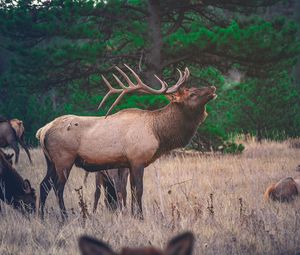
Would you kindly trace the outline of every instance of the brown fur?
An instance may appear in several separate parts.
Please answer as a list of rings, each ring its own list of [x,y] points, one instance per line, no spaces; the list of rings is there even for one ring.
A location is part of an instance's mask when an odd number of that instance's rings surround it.
[[[8,122],[10,122],[10,124],[15,131],[17,136],[19,139],[23,136],[25,129],[22,121],[17,119],[12,119]]]
[[[275,191],[275,184],[271,184],[267,189],[264,194],[265,199],[268,200],[270,198],[270,194],[273,193],[274,189]]]
[[[163,154],[173,149],[186,146],[199,126],[205,119],[207,115],[205,108],[206,103],[215,97],[215,87],[206,87],[201,89],[195,88],[185,89],[176,93],[170,104],[163,108],[155,111],[132,109],[123,110],[106,118],[102,117],[88,117],[68,115],[57,118],[39,130],[37,135],[46,157],[48,170],[46,176],[40,186],[41,190],[41,208],[42,216],[46,197],[52,186],[50,183],[54,183],[63,217],[67,215],[66,214],[63,198],[63,190],[73,164],[86,170],[92,172],[116,168],[130,168],[130,179],[132,194],[132,213],[142,216],[143,173],[145,168]]]
[[[264,195],[266,199],[270,199],[275,201],[284,202],[288,202],[293,200],[299,193],[300,192],[299,187],[298,180],[291,177],[287,177],[287,178],[282,179],[278,182],[268,187]]]
[[[15,154],[15,163],[18,163],[19,153],[19,148],[18,143],[22,146],[26,153],[29,159],[30,163],[32,163],[30,153],[25,143],[24,138],[24,133],[25,131],[24,126],[22,121],[17,119],[13,119],[11,120],[2,120],[0,123],[0,147],[4,148],[8,146],[9,146],[14,150]]]
[[[15,209],[19,209],[22,213],[31,212],[35,211],[35,207],[36,199],[35,190],[31,186],[29,180],[24,180],[18,172],[13,168],[11,164],[7,159],[7,155],[0,148],[0,199],[7,203],[12,205]]]
[[[166,249],[162,250],[153,247],[137,248],[123,248],[120,253],[114,251],[105,243],[99,240],[86,236],[82,236],[79,240],[79,248],[82,255],[142,255],[191,255],[192,253],[194,242],[194,237],[192,233],[186,231],[186,233],[179,235],[174,238],[168,243]]]

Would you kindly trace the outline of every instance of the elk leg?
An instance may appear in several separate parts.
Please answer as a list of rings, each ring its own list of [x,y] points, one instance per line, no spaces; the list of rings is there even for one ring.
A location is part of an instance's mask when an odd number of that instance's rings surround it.
[[[89,172],[86,171],[85,173],[84,180],[84,185],[86,188],[87,184],[87,181],[89,173]],[[97,178],[97,177],[96,176],[96,178]]]
[[[56,181],[54,189],[55,189],[55,193],[57,197],[60,209],[63,222],[66,220],[67,220],[68,217],[64,202],[63,195],[65,184],[66,183],[65,181],[63,182],[59,180]]]
[[[130,179],[132,198],[131,207],[132,211],[132,215],[141,219],[143,219],[142,203],[143,187],[143,181],[144,167],[142,166],[137,167],[133,166],[130,169]]]
[[[30,153],[26,145],[25,146],[24,137],[23,134],[19,140],[19,142],[22,147],[25,151],[28,157],[31,164],[32,164],[32,161]]]
[[[116,190],[113,182],[107,175],[104,179],[104,186],[103,184],[105,191],[105,203],[108,209],[115,211],[117,208],[117,202],[118,200]]]
[[[97,209],[99,198],[100,200],[101,192],[101,177],[99,173],[96,173],[95,178],[95,183],[96,189],[94,195],[94,204],[93,213],[95,213]]]
[[[128,178],[129,173],[127,168],[123,169],[121,169],[123,168],[119,169],[119,171],[123,171],[121,173],[122,178],[121,185],[122,185],[121,189],[123,204],[126,209],[127,195],[127,188],[126,190],[127,186]]]
[[[58,176],[57,180],[54,184],[55,193],[57,198],[60,209],[63,222],[67,220],[68,217],[67,212],[65,207],[63,195],[66,182],[68,178],[73,165],[75,160],[73,156],[71,155],[66,154],[64,155],[60,155],[60,162],[59,162],[55,165],[56,169],[57,176]]]
[[[15,153],[15,164],[19,163],[18,162],[20,149],[19,149],[17,141],[14,141],[11,145],[11,146]]]
[[[43,220],[44,218],[44,209],[46,200],[48,195],[51,190],[53,185],[57,180],[57,176],[55,170],[54,164],[45,156],[47,164],[47,173],[40,185],[40,204],[39,206],[41,219]]]
[[[127,198],[127,194],[126,187],[125,187],[122,193],[123,199],[123,204],[126,209],[127,204],[126,206]]]

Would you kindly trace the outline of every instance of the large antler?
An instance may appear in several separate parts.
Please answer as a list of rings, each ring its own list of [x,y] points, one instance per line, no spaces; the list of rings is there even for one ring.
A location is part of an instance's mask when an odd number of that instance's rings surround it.
[[[120,68],[116,66],[117,71],[122,75],[128,84],[126,87],[114,73],[113,76],[121,88],[117,89],[113,87],[103,75],[101,75],[105,83],[109,89],[109,91],[104,97],[98,107],[98,109],[103,105],[107,98],[111,95],[121,93],[109,109],[106,115],[106,118],[111,111],[120,101],[125,94],[131,93],[135,91],[139,91],[143,93],[160,95],[158,94],[169,94],[174,93],[180,89],[184,85],[188,78],[190,73],[186,66],[184,73],[177,69],[180,76],[176,84],[168,88],[168,84],[155,75],[156,79],[160,82],[161,88],[157,90],[150,87],[144,83],[142,81],[139,77],[128,65],[124,64],[124,65],[132,74],[136,80],[138,84],[134,84],[126,74]]]

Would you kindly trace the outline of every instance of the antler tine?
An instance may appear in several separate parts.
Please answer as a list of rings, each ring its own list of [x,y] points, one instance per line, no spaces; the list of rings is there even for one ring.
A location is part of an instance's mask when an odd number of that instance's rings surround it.
[[[105,116],[105,118],[108,116],[111,111],[119,102],[126,93],[125,89],[124,91],[122,91],[120,95],[119,95],[115,101],[111,106],[107,112]]]
[[[155,73],[154,77],[155,76],[157,80],[161,83],[162,86],[160,90],[162,92],[160,93],[164,93],[168,88],[168,85],[165,81],[161,80]]]
[[[130,79],[125,72],[123,72],[120,68],[116,66],[115,68],[119,71],[119,72],[125,79],[128,83],[128,87],[132,87],[135,86],[131,80]]]
[[[133,75],[139,84],[135,85],[140,87],[145,91],[154,94],[163,94],[167,89],[168,85],[159,78],[155,75],[155,76],[161,84],[162,85],[161,89],[157,90],[150,87],[143,83],[139,76],[127,65],[125,63],[124,65]]]
[[[138,83],[139,84],[143,84],[142,80],[141,80],[137,74],[126,64],[124,64],[125,67],[130,70],[133,75],[137,81]]]
[[[169,88],[168,89],[166,92],[166,94],[170,94],[174,93],[180,89],[181,87],[185,85],[185,83],[187,80],[189,76],[189,70],[186,66],[184,73],[183,75],[182,72],[178,69],[177,69],[179,73],[180,76],[176,84]]]
[[[109,91],[103,98],[97,108],[98,111],[103,105],[106,100],[112,93]]]
[[[178,71],[180,76],[179,79],[177,83],[181,83],[183,78],[183,75],[180,69],[177,68],[177,72]]]
[[[188,79],[190,75],[190,71],[189,71],[188,67],[186,67],[184,72],[186,73],[185,77],[186,76],[185,80],[187,80]]]
[[[120,81],[120,80],[114,73],[113,76],[120,86],[124,89],[128,88]]]
[[[106,78],[104,77],[106,76],[101,75],[102,78],[109,89],[110,90],[114,89],[113,88]]]
[[[102,107],[106,100],[110,95],[118,93],[124,91],[121,89],[117,89],[113,88],[106,78],[102,75],[101,76],[102,78],[109,89],[109,91],[104,97],[100,103],[97,109],[99,110]]]

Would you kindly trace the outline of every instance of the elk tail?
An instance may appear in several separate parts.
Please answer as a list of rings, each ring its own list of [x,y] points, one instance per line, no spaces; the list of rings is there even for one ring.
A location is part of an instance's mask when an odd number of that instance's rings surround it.
[[[48,124],[38,130],[36,133],[36,137],[39,141],[41,147],[45,155],[48,159],[52,161],[48,151],[45,145],[45,140],[48,128],[48,125],[50,124]]]
[[[270,196],[275,189],[275,184],[271,184],[273,185],[270,185],[267,189],[264,194],[264,198],[267,200],[270,199]]]

